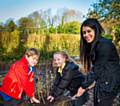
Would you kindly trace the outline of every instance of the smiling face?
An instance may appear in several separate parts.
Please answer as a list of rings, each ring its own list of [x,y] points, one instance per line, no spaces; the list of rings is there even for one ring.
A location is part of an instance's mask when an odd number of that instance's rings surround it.
[[[65,63],[65,59],[63,55],[61,54],[54,54],[53,57],[53,62],[56,67],[63,67],[61,66]]]
[[[95,32],[93,28],[92,30],[92,28],[87,26],[83,26],[82,30],[83,36],[83,37],[87,43],[92,43],[94,41],[95,37]]]
[[[33,55],[28,57],[27,55],[26,58],[29,64],[29,66],[33,67],[34,66],[38,63],[38,57],[39,59],[38,55]]]

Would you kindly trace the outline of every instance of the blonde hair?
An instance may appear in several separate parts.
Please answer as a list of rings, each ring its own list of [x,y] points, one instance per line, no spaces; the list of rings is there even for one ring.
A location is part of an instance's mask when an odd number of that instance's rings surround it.
[[[60,51],[53,53],[56,54],[60,54],[64,57],[66,62],[69,61],[74,61],[68,54],[66,51]]]
[[[35,55],[37,55],[39,58],[40,54],[37,49],[33,48],[30,48],[26,50],[25,55],[28,57]]]

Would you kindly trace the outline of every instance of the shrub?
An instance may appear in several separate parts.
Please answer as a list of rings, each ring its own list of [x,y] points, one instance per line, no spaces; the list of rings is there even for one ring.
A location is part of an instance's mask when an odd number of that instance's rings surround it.
[[[39,35],[31,34],[33,35],[29,35],[28,38],[26,45],[26,48],[34,47],[40,50],[41,51],[41,55],[45,57],[43,58],[46,58],[51,57],[53,52],[61,50],[65,50],[66,51],[72,56],[80,55],[79,54],[79,42],[80,38],[79,35],[69,34],[55,34],[44,36],[46,35]]]

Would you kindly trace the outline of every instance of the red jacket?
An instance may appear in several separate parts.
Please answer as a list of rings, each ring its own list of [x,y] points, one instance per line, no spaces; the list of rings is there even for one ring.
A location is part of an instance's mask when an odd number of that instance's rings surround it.
[[[24,91],[28,97],[33,97],[34,95],[34,74],[27,74],[29,73],[28,70],[29,72],[28,66],[28,62],[25,57],[25,55],[22,59],[11,65],[10,69],[4,79],[2,85],[2,87],[0,87],[0,91],[15,99],[21,99],[22,92]]]

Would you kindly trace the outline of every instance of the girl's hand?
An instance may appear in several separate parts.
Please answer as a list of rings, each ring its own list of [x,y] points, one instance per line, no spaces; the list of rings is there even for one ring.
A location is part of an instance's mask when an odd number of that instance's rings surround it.
[[[40,101],[34,97],[30,98],[31,103],[40,103]]]
[[[51,103],[54,99],[54,97],[53,96],[48,96],[47,101],[48,99]]]
[[[82,94],[83,96],[83,94],[86,90],[81,87],[79,88],[77,94],[73,97],[80,97]]]

